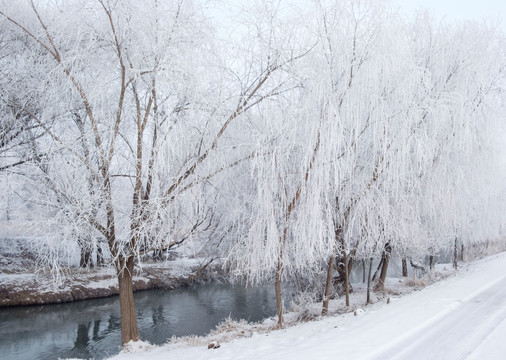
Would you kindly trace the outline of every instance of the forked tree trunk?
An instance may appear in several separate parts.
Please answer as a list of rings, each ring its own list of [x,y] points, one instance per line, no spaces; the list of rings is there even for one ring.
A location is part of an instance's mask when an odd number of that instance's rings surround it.
[[[373,282],[376,281],[376,280],[378,273],[380,270],[383,264],[384,260],[384,258],[382,257],[373,276],[372,275],[372,280]]]
[[[382,259],[383,264],[381,270],[380,276],[378,282],[375,287],[375,290],[381,291],[384,290],[384,286],[386,279],[391,251],[391,248],[389,243],[387,243],[383,252]]]
[[[391,254],[387,253],[384,255],[385,257],[378,282],[377,287],[376,285],[376,290],[384,290],[385,280],[386,282],[386,277],[388,269],[390,255]]]
[[[134,257],[130,257],[126,260],[119,260],[120,267],[118,277],[121,319],[121,332],[122,346],[131,341],[138,341],[140,338],[136,315],[133,294],[133,280],[132,280],[134,264]]]

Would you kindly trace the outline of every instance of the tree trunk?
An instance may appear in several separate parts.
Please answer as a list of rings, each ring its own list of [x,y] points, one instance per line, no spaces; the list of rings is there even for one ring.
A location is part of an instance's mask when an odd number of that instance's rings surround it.
[[[322,310],[322,315],[324,315],[328,314],[328,307],[330,298],[330,294],[332,287],[332,277],[334,265],[335,257],[334,255],[331,255],[329,260],[328,267],[326,282],[324,298]]]
[[[353,255],[354,257],[354,251],[351,251],[348,255],[348,272],[350,275],[354,264],[354,260]],[[350,292],[352,292],[352,288],[350,283]]]
[[[457,236],[454,240],[454,244],[453,261],[453,268],[456,269],[457,269],[458,265],[457,261],[458,257],[458,251],[457,240]]]
[[[340,229],[336,231],[336,239],[339,238],[340,240],[342,250],[342,254],[341,254],[344,267],[344,278],[345,296],[346,306],[350,306],[349,295],[350,291],[349,284],[349,274],[350,270],[349,268],[351,264],[349,264],[348,259],[348,255],[346,251],[345,240],[343,234],[342,229]]]
[[[366,304],[370,304],[370,295],[371,283],[371,279],[372,267],[373,259],[372,257],[370,258],[368,275],[367,286],[367,295]]]
[[[350,292],[349,279],[349,275],[348,256],[346,252],[347,251],[343,251],[344,263],[346,264],[345,267],[345,296],[346,306],[350,307],[350,301],[349,296]]]
[[[281,259],[278,259],[278,263],[277,267],[275,283],[276,304],[277,308],[278,323],[278,327],[282,327],[283,325],[283,307],[281,291],[282,266],[282,262]]]
[[[122,346],[131,341],[138,341],[140,338],[136,315],[133,294],[133,280],[132,280],[134,264],[134,257],[129,257],[125,262],[124,258],[119,260],[118,277],[120,302],[121,320],[121,332]]]
[[[364,258],[362,261],[362,268],[363,278],[362,276],[363,283],[366,283],[366,261]]]
[[[384,258],[382,256],[381,260],[378,265],[372,278],[373,283],[375,280],[376,282],[376,280],[378,273],[380,270],[384,262]]]
[[[378,282],[377,286],[377,290],[384,290],[384,286],[388,269],[390,255],[391,254],[387,253],[384,255],[385,257]]]
[[[383,265],[381,269],[380,277],[374,289],[380,291],[384,290],[384,286],[388,269],[389,262],[391,250],[390,244],[386,242],[385,247],[385,248],[382,255]]]
[[[403,277],[407,277],[408,275],[407,261],[405,257],[403,257],[402,260],[402,275]]]
[[[435,266],[434,261],[434,255],[430,255],[429,258],[429,265],[430,271],[433,271]]]
[[[101,247],[100,242],[97,246],[97,259],[96,264],[98,267],[103,266],[105,262],[104,259],[103,255],[103,251]]]
[[[10,204],[10,197],[8,193],[6,197],[5,211],[6,219],[7,223],[9,223],[11,219],[10,210],[11,205]],[[8,186],[9,186],[8,182],[7,185]]]
[[[88,246],[86,246],[87,241],[81,237],[79,237],[77,241],[80,248],[81,255],[80,260],[80,267],[83,268],[92,268],[93,264],[92,259],[92,254]]]
[[[91,268],[93,267],[92,256],[91,252],[87,249],[81,248],[81,252],[80,267],[83,268]]]

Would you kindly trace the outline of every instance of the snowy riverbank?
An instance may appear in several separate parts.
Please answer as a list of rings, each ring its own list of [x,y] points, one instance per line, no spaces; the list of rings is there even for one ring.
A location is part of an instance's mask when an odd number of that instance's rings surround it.
[[[76,268],[71,268],[64,271],[56,277],[54,273],[37,271],[33,268],[23,273],[0,273],[0,307],[24,305],[34,305],[69,302],[81,300],[107,297],[118,294],[118,285],[114,269],[110,267],[104,268],[98,268],[88,270]],[[143,264],[142,268],[136,268],[136,274],[133,279],[134,283],[134,291],[146,290],[156,288],[166,288],[171,289],[190,284],[200,277],[199,269],[206,265],[206,259],[179,259],[178,260],[156,263]]]
[[[417,286],[413,292],[403,295],[396,295],[394,290],[383,298],[379,297],[373,305],[363,306],[352,312],[322,318],[315,321],[303,322],[281,330],[271,330],[274,320],[268,319],[261,324],[252,325],[229,322],[222,325],[220,329],[203,338],[193,338],[175,339],[163,347],[155,347],[145,343],[137,343],[111,359],[119,360],[140,359],[255,359],[333,359],[337,357],[353,359],[455,359],[503,359],[506,352],[506,293],[506,257],[506,253],[501,253],[462,266],[456,274],[424,288]],[[214,340],[220,342],[220,348],[208,350],[206,344]],[[343,300],[333,300],[335,306]],[[389,289],[395,284],[390,282]]]

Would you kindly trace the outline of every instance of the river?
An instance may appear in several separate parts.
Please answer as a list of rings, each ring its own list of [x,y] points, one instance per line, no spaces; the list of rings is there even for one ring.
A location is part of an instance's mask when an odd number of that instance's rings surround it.
[[[36,359],[81,358],[101,359],[119,353],[121,339],[120,328],[119,297],[115,296],[103,299],[89,300],[63,304],[6,308],[0,309],[0,358],[4,360]],[[275,314],[275,298],[273,288],[245,288],[224,284],[213,284],[202,286],[195,285],[171,291],[158,289],[139,292],[134,294],[141,339],[154,344],[163,344],[173,336],[196,335],[204,335],[229,316],[235,319],[245,319],[251,321],[257,321]]]

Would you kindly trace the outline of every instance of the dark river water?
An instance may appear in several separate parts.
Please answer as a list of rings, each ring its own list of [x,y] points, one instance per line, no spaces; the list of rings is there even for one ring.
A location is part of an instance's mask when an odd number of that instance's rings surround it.
[[[113,297],[104,299],[89,300],[65,304],[8,308],[0,309],[0,360],[31,359],[87,358],[101,359],[118,353],[121,340],[120,327],[119,297]],[[246,289],[225,284],[209,284],[205,286],[192,286],[171,291],[163,290],[149,290],[134,294],[141,339],[154,344],[163,344],[174,335],[204,335],[229,316],[235,319],[245,319],[251,321],[257,321],[275,314],[275,300],[273,288],[250,288]]]

